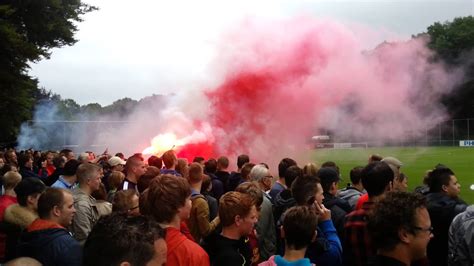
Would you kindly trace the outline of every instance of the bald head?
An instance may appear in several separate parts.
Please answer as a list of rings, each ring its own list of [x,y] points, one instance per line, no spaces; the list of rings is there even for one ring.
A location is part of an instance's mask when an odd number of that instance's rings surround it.
[[[3,265],[7,266],[42,266],[42,264],[38,261],[32,258],[26,257],[22,257],[15,259],[8,262]]]

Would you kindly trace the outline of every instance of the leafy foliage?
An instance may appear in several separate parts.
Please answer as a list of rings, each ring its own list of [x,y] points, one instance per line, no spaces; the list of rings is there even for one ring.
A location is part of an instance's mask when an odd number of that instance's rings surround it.
[[[437,56],[436,60],[441,60],[454,67],[462,67],[465,71],[464,81],[455,89],[454,93],[446,97],[443,102],[451,114],[453,118],[470,118],[474,117],[474,16],[468,16],[455,19],[451,22],[440,23],[438,22],[428,27],[428,32],[430,39],[428,46],[436,52]]]
[[[75,23],[82,21],[80,16],[97,8],[83,3],[79,0],[0,0],[0,126],[0,143],[13,143],[16,138],[21,123],[31,118],[34,104],[44,96],[46,91],[38,88],[37,80],[28,75],[29,63],[49,57],[51,49],[74,44],[77,40],[73,37],[78,28]]]
[[[474,47],[474,16],[467,16],[469,17],[456,18],[451,22],[441,23],[437,22],[428,27],[428,33],[431,38],[429,45],[430,48],[436,51],[440,58],[449,63],[453,63],[454,64],[462,62],[462,56],[467,55],[467,53],[471,52]]]

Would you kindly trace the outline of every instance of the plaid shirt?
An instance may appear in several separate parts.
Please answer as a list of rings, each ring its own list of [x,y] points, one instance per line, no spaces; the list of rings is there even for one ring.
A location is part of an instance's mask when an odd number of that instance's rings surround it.
[[[372,245],[369,233],[367,228],[368,216],[374,206],[373,202],[368,201],[363,204],[361,209],[352,212],[346,216],[346,221],[344,227],[344,265],[349,265],[360,266],[367,265],[369,261],[375,258],[376,252],[375,248]]]

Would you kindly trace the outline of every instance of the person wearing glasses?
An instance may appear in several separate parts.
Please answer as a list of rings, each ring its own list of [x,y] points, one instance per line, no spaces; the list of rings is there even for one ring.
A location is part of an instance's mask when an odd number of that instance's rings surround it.
[[[367,226],[372,237],[373,244],[377,249],[377,254],[373,265],[382,265],[386,266],[397,265],[414,265],[425,259],[428,244],[433,236],[431,222],[427,207],[427,203],[423,196],[417,193],[397,192],[391,192],[386,195],[386,197],[380,200],[374,209]]]
[[[130,189],[129,190],[125,190],[119,191],[115,194],[113,201],[112,208],[112,212],[119,212],[126,213],[131,216],[139,215],[140,214],[139,203],[139,196],[136,190]]]
[[[256,225],[257,234],[261,237],[258,239],[260,247],[260,255],[262,260],[267,260],[276,253],[276,235],[274,219],[273,212],[273,206],[271,201],[271,197],[265,192],[270,190],[273,177],[269,169],[267,169],[263,164],[258,164],[253,167],[249,175],[251,180],[255,182],[261,191],[263,196],[263,201],[261,207],[258,223]]]

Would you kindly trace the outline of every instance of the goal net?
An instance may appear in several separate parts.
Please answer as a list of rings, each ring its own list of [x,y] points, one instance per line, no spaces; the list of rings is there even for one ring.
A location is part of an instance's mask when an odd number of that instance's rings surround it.
[[[344,143],[317,143],[314,147],[318,149],[322,148],[335,149],[344,149],[359,148],[363,148],[367,149],[368,148],[368,144],[367,142],[353,143],[346,142]]]

